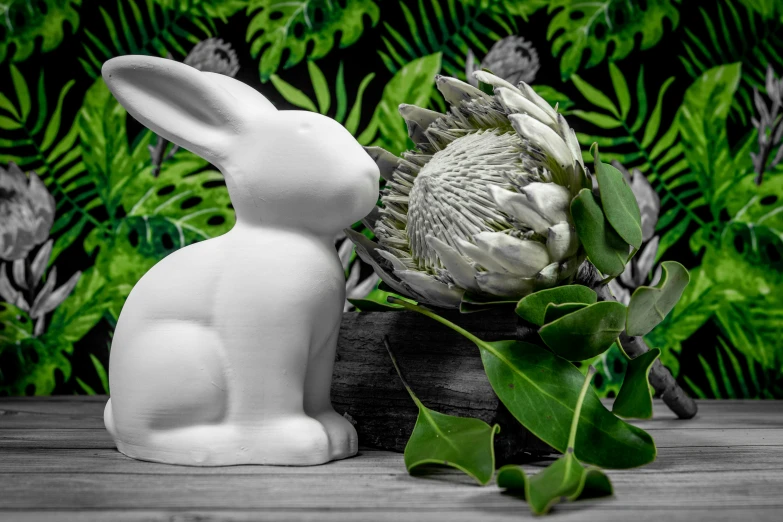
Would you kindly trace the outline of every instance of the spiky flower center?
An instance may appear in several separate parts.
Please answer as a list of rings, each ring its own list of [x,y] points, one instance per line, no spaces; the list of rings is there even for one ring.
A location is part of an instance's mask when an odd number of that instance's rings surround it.
[[[438,151],[420,171],[410,192],[407,227],[410,250],[414,260],[421,269],[433,269],[440,266],[435,250],[426,242],[426,235],[432,235],[455,248],[459,248],[455,240],[459,238],[470,241],[473,236],[483,231],[501,231],[510,229],[511,225],[487,194],[487,185],[509,186],[509,179],[519,168],[522,143],[515,134],[491,130],[466,135],[451,142],[445,149]]]

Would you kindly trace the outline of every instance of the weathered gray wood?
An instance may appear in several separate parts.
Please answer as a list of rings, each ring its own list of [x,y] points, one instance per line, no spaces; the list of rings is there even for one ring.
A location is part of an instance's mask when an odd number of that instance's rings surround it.
[[[157,522],[189,521],[208,522],[249,522],[264,521],[287,522],[321,522],[331,520],[345,522],[398,522],[408,520],[419,522],[440,521],[459,522],[536,520],[524,509],[511,512],[504,512],[493,509],[479,509],[463,508],[458,511],[439,512],[434,510],[410,509],[403,505],[390,510],[375,509],[368,511],[342,506],[331,509],[327,512],[300,510],[201,510],[149,510],[145,509],[114,511],[102,510],[88,511],[46,511],[18,512],[0,511],[0,520],[11,520],[21,522],[104,522],[108,520],[120,522],[138,521]],[[581,522],[628,522],[630,517],[636,522],[648,520],[671,522],[694,522],[702,511],[681,506],[649,508],[645,506],[643,513],[630,513],[626,509],[614,510],[601,509],[597,501],[589,504],[583,502],[576,505],[558,505],[545,521],[571,520]],[[709,512],[709,522],[736,522],[742,520],[757,522],[778,522],[780,518],[780,506],[765,506],[755,508],[750,516],[746,508],[727,508]]]
[[[504,459],[523,450],[535,453],[548,453],[552,450],[520,426],[497,399],[485,375],[477,346],[464,337],[420,314],[404,311],[396,312],[344,313],[340,332],[332,386],[332,400],[336,410],[351,415],[363,444],[379,448],[402,451],[415,423],[418,411],[394,370],[382,339],[387,336],[404,374],[419,398],[428,407],[445,414],[479,418],[491,424],[497,423],[502,426],[496,446],[499,458]],[[445,317],[488,341],[507,339],[530,339],[533,332],[519,326],[515,315],[506,310],[477,314],[443,313]]]
[[[489,521],[531,518],[526,505],[518,499],[500,493],[495,486],[478,487],[462,474],[449,469],[423,477],[411,477],[406,473],[401,454],[363,448],[359,457],[310,468],[286,468],[245,466],[224,468],[189,468],[133,461],[115,451],[105,430],[93,427],[96,419],[100,419],[105,399],[5,399],[0,399],[0,507],[0,520],[124,520],[272,520],[363,521],[408,520]],[[779,520],[783,503],[783,403],[756,401],[700,401],[700,415],[691,421],[673,420],[673,414],[656,400],[656,419],[637,423],[652,433],[660,450],[658,460],[645,468],[608,472],[615,487],[614,498],[559,506],[547,520],[653,521],[672,520]],[[523,466],[532,474],[547,463],[542,461]],[[81,417],[86,427],[63,429],[61,424],[77,425]]]

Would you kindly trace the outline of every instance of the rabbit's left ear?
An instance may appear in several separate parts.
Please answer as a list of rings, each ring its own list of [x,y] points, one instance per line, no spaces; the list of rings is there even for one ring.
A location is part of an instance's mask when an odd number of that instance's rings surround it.
[[[218,78],[216,74],[203,73],[187,65],[168,59],[133,55],[114,58],[106,62],[102,69],[102,76],[112,93],[135,119],[161,136],[216,163],[225,157],[231,137],[241,135],[247,123],[265,113],[275,110],[271,103],[255,90],[230,77]]]

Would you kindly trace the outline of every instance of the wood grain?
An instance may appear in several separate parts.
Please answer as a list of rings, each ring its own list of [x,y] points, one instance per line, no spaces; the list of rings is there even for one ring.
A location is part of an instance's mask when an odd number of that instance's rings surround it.
[[[264,520],[344,521],[445,520],[452,522],[533,519],[523,501],[500,492],[494,485],[479,488],[466,476],[452,469],[434,470],[427,475],[414,477],[406,472],[401,454],[365,448],[356,458],[308,468],[245,466],[218,468],[192,468],[134,461],[117,452],[100,422],[106,397],[85,398],[0,398],[0,520],[38,521],[115,520],[185,521]],[[680,421],[659,401],[655,401],[655,419],[634,423],[650,431],[660,451],[656,462],[641,469],[607,471],[616,489],[613,498],[558,506],[546,520],[657,521],[686,521],[779,520],[783,502],[783,403],[754,401],[699,401],[699,415],[691,421]],[[549,462],[546,458],[524,464],[525,470],[534,474]]]

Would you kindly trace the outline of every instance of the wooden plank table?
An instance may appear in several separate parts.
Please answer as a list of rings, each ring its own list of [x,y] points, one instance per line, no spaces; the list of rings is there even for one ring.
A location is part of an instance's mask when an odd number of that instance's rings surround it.
[[[448,470],[421,477],[410,477],[404,468],[402,455],[364,448],[356,458],[309,468],[246,466],[215,468],[191,468],[135,461],[118,453],[103,426],[102,415],[105,397],[0,398],[0,520],[38,521],[103,520],[260,520],[367,521],[408,520],[489,521],[533,518],[524,502],[501,492],[494,484],[480,488],[459,472]],[[616,490],[612,498],[558,505],[547,520],[654,521],[728,521],[783,520],[783,402],[745,401],[700,401],[700,414],[691,421],[678,421],[660,402],[655,405],[655,419],[636,423],[653,434],[660,453],[655,463],[640,469],[608,472]],[[533,463],[525,466],[532,473],[547,463]]]

